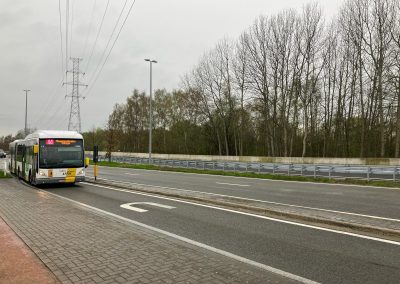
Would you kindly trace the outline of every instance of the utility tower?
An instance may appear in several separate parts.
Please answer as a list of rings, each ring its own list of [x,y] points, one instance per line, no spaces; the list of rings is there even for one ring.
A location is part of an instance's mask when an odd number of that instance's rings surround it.
[[[80,133],[81,131],[81,127],[80,104],[80,99],[85,97],[81,96],[79,92],[79,86],[83,86],[87,87],[87,85],[80,83],[79,75],[85,73],[80,72],[79,65],[81,58],[70,58],[73,63],[73,69],[69,71],[67,69],[67,73],[72,73],[73,77],[71,82],[63,83],[67,85],[72,85],[72,92],[66,97],[71,97],[70,116],[69,114],[68,130],[72,130],[76,131]]]

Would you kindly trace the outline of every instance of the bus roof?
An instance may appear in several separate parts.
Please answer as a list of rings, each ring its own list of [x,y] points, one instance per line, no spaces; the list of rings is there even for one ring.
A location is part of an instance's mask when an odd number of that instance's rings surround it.
[[[25,140],[38,138],[41,139],[51,138],[76,139],[83,139],[82,135],[75,131],[67,131],[49,130],[38,130],[31,134],[26,137]]]
[[[19,141],[23,141],[20,139],[16,139],[18,140],[15,140],[9,143],[11,145],[13,145],[19,142]]]

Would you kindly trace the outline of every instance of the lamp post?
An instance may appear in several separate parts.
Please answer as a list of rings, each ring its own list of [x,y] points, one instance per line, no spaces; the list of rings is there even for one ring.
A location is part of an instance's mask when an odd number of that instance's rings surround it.
[[[153,117],[152,108],[152,64],[157,62],[156,60],[146,59],[144,60],[150,63],[150,105],[149,124],[149,164],[151,164],[152,145],[152,115]]]
[[[26,101],[25,116],[25,126],[24,130],[25,132],[25,136],[27,136],[27,98],[28,92],[32,91],[27,89],[26,89],[22,91],[26,92],[25,93],[26,97]]]

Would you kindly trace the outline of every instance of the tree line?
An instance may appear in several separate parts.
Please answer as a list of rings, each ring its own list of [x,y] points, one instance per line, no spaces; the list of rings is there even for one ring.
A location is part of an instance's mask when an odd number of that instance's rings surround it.
[[[181,89],[175,91],[157,90],[153,101],[155,118],[153,152],[167,153],[234,155],[350,157],[399,157],[400,137],[400,2],[395,0],[349,0],[343,4],[336,17],[328,22],[317,4],[308,4],[301,11],[287,10],[271,16],[261,16],[237,39],[224,39],[202,56],[197,65],[183,77]],[[148,131],[149,97],[135,90],[125,103],[116,105],[104,130],[104,149],[122,151],[146,152],[148,145]]]

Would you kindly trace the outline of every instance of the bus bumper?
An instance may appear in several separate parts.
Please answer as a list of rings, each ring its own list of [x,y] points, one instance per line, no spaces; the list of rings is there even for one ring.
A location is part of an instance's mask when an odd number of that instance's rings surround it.
[[[73,179],[71,178],[51,178],[41,179],[37,178],[35,182],[35,184],[39,185],[44,184],[64,183],[66,183],[84,182],[86,177],[82,176],[78,176]]]

